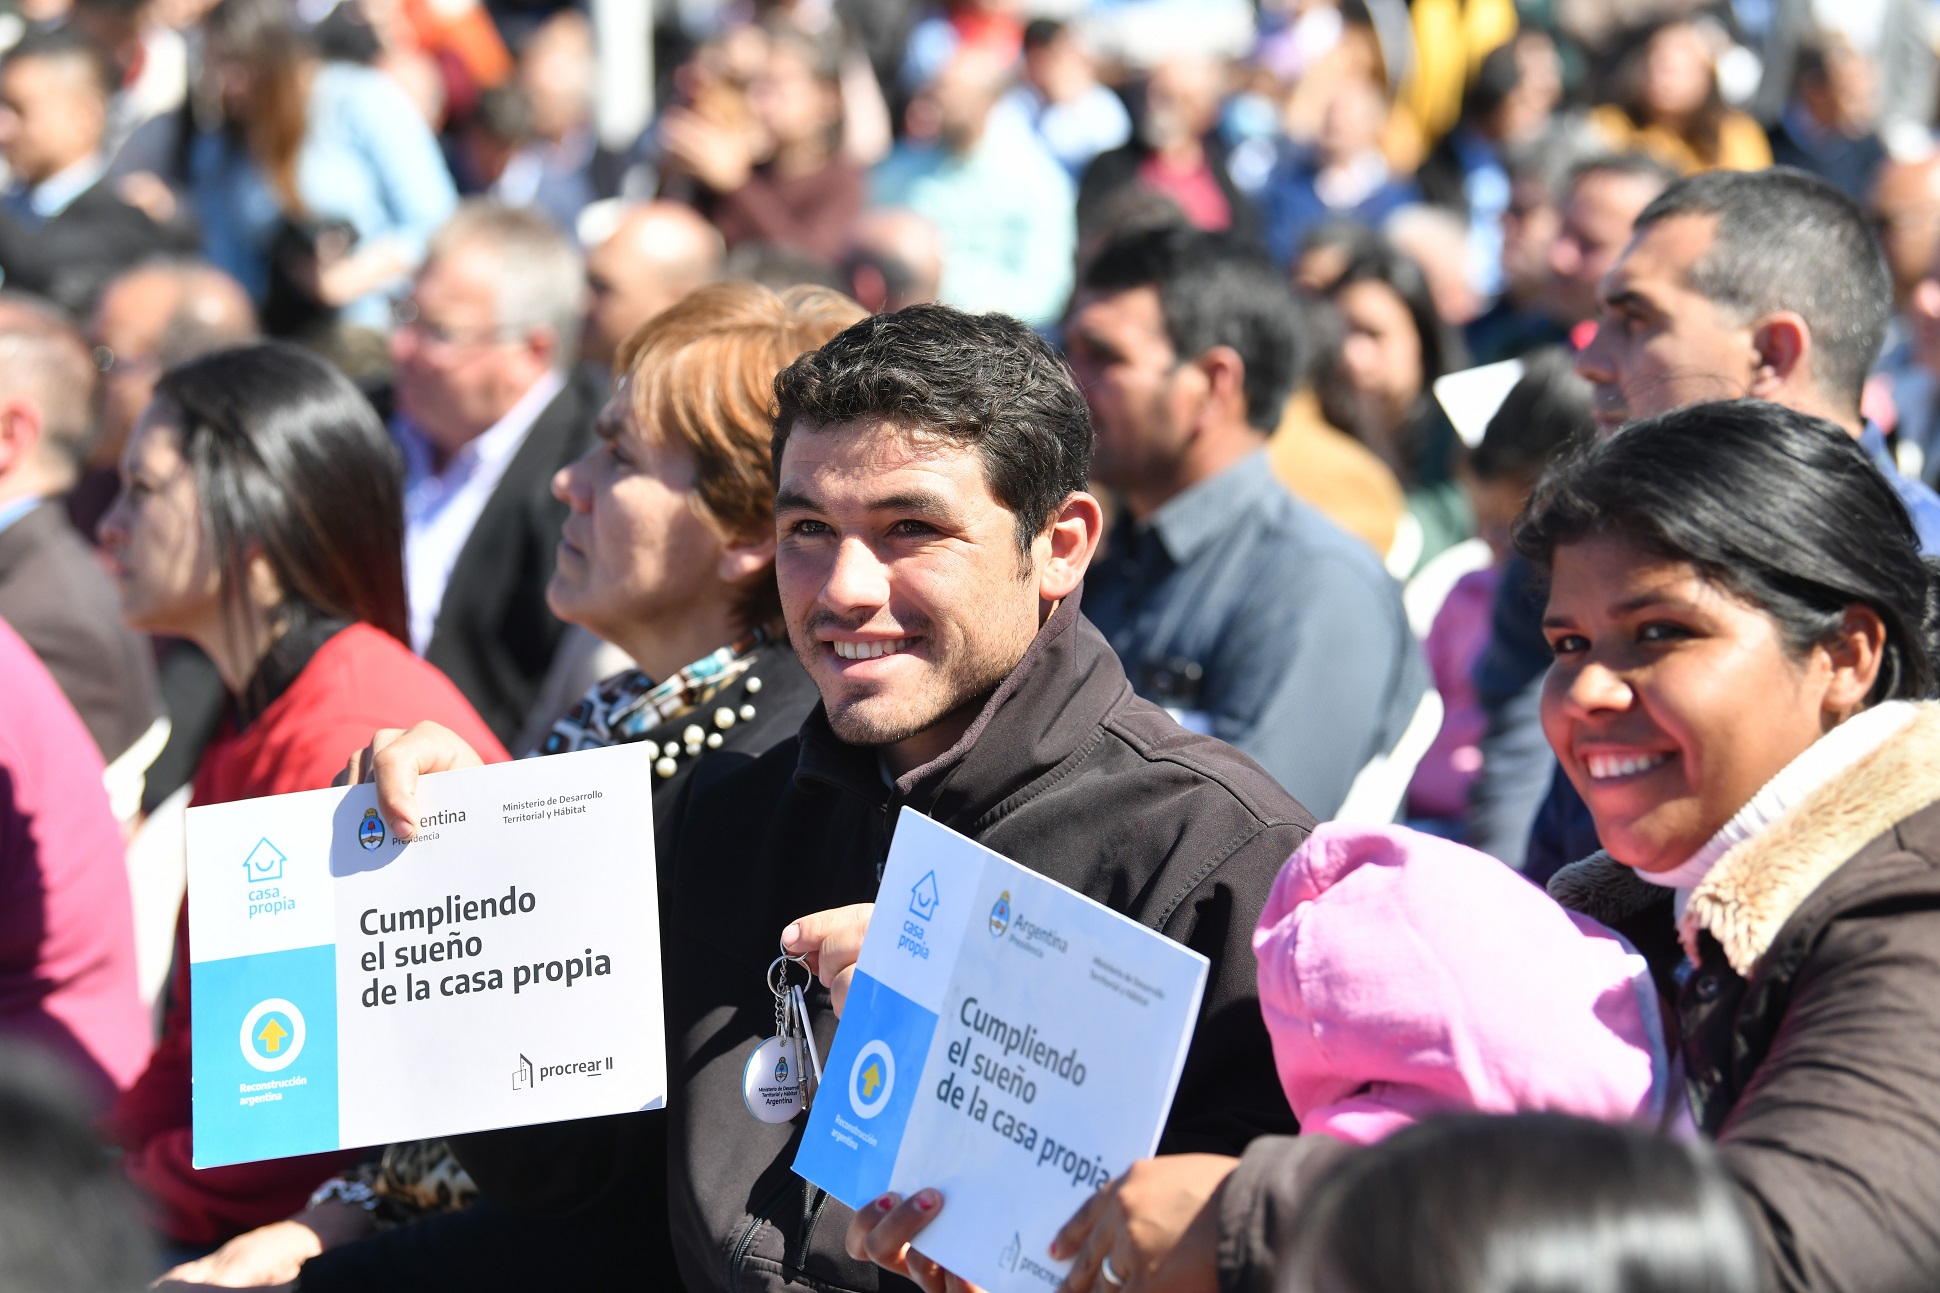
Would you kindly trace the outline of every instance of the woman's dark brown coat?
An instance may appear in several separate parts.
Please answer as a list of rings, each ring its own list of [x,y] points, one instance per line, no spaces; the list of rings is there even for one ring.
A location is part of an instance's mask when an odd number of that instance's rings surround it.
[[[1559,902],[1623,931],[1645,952],[1673,1008],[1693,1116],[1735,1179],[1764,1254],[1770,1288],[1817,1293],[1910,1293],[1940,1289],[1940,801],[1940,704],[1922,704],[1912,724],[1722,858],[1692,894],[1681,930],[1673,922],[1671,895],[1601,853],[1563,869],[1549,887]],[[1223,1289],[1270,1289],[1270,1267],[1302,1193],[1340,1148],[1281,1140],[1255,1142],[1221,1197],[1221,1283]]]

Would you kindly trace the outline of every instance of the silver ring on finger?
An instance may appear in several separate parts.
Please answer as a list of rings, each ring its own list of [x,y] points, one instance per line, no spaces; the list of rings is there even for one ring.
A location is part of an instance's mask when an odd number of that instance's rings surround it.
[[[1110,1255],[1107,1254],[1100,1268],[1100,1278],[1113,1289],[1122,1288],[1125,1282],[1124,1277],[1115,1270]]]

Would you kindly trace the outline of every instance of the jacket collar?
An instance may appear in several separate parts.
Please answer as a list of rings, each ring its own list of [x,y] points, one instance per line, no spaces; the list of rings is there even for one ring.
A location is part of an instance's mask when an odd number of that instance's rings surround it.
[[[1078,613],[1082,588],[1066,598],[1033,639],[1019,663],[990,695],[965,733],[947,752],[896,779],[893,789],[884,781],[876,748],[845,743],[829,728],[825,706],[818,704],[803,725],[795,781],[805,788],[825,786],[848,791],[881,808],[899,800],[966,833],[973,833],[980,818],[1096,740],[1101,721],[1132,692],[1110,644]]]
[[[1868,843],[1940,796],[1940,703],[1925,702],[1905,728],[1777,818],[1767,828],[1726,852],[1693,891],[1678,933],[1693,961],[1700,930],[1716,938],[1734,972],[1748,978],[1786,923],[1826,880]],[[1610,925],[1668,897],[1668,891],[1638,879],[1633,871],[1601,851],[1558,872],[1548,887],[1559,903]]]

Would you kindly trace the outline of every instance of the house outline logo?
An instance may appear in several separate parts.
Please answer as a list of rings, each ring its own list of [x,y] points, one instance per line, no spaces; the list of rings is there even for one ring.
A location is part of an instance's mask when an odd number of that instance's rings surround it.
[[[360,844],[365,851],[373,851],[381,847],[386,837],[384,826],[375,807],[366,810],[357,830],[357,837]]]
[[[939,890],[934,871],[930,870],[912,886],[909,909],[912,914],[926,921],[932,918],[940,902]]]
[[[512,1089],[515,1091],[531,1089],[534,1084],[534,1070],[530,1060],[521,1053],[518,1055],[519,1062],[512,1076]]]
[[[1015,1230],[1009,1242],[1001,1251],[998,1258],[999,1265],[1009,1271],[1015,1272],[1021,1253],[1021,1233]]]
[[[262,836],[245,859],[246,880],[253,883],[281,880],[283,873],[283,866],[286,856],[272,843]]]

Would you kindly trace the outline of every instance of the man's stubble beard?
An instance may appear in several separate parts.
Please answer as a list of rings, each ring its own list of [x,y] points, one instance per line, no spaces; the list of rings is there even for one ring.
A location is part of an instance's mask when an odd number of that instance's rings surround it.
[[[822,697],[831,731],[846,744],[864,747],[892,746],[916,736],[992,693],[1017,666],[1032,640],[1028,636],[1014,650],[994,644],[981,652],[961,654],[953,668],[932,672],[933,683],[897,707],[894,697],[877,692],[846,701],[833,701],[825,691]],[[812,622],[798,635],[791,625],[791,638],[799,656],[823,650],[825,645],[812,637],[815,626]],[[926,643],[936,644],[932,633],[923,633]]]

